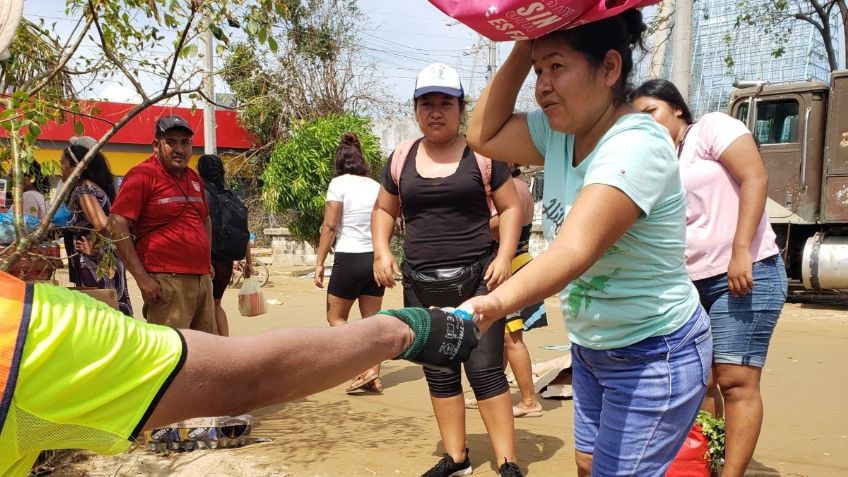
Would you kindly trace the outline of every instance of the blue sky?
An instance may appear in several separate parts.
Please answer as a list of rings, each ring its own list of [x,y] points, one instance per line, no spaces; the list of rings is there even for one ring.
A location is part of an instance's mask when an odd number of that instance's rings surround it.
[[[487,54],[484,49],[475,50],[475,45],[479,45],[480,37],[462,24],[449,26],[450,19],[426,0],[360,0],[359,4],[365,18],[366,27],[361,39],[364,45],[361,53],[368,59],[373,60],[389,91],[400,100],[408,99],[414,86],[415,77],[418,71],[431,62],[440,61],[455,67],[460,72],[466,90],[470,92],[479,91],[485,84]],[[69,32],[78,20],[65,15],[65,2],[61,0],[25,1],[24,13],[31,21],[42,17],[48,25],[56,21],[58,32]],[[98,96],[104,94],[104,90],[113,93],[121,89],[122,85],[113,84],[96,87],[85,95]],[[499,44],[499,60],[505,57],[511,44]],[[109,98],[117,100],[126,100],[122,98]]]
[[[460,73],[467,91],[481,90],[485,83],[487,63],[487,52],[473,47],[480,45],[480,36],[461,24],[447,25],[454,22],[426,0],[402,0],[393,2],[382,0],[360,0],[360,7],[368,18],[373,30],[365,34],[363,39],[366,46],[366,54],[376,59],[388,82],[398,96],[407,97],[412,93],[416,72],[431,62],[440,61],[455,67]],[[498,61],[503,59],[511,47],[510,43],[498,44]],[[398,8],[399,4],[403,5],[402,10]]]

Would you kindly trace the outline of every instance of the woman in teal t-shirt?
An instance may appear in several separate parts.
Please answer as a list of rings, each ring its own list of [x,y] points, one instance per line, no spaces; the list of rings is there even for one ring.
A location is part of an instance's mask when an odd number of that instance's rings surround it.
[[[640,11],[630,10],[608,19],[549,34],[532,42],[517,42],[510,56],[483,93],[469,125],[468,140],[476,150],[497,160],[545,166],[543,228],[552,247],[487,296],[470,300],[482,330],[502,316],[558,292],[572,345],[576,461],[581,475],[663,476],[692,426],[705,391],[711,359],[710,322],[685,271],[685,197],[678,171],[675,153],[666,131],[649,117],[641,114],[625,101],[626,80],[632,68],[632,49],[640,43],[645,28]],[[536,99],[542,109],[528,114],[513,113],[516,98],[531,66],[536,71]]]

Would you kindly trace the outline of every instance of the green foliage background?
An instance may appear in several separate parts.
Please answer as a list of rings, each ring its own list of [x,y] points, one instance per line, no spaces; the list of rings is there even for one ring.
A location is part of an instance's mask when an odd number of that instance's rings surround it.
[[[296,123],[287,142],[278,144],[272,152],[269,164],[263,175],[263,195],[266,209],[279,213],[295,210],[294,219],[287,225],[293,237],[317,245],[320,235],[327,186],[334,175],[334,157],[342,134],[348,131],[356,133],[360,140],[363,153],[373,178],[377,178],[384,161],[380,150],[378,138],[371,132],[372,128],[370,119],[351,114],[338,115],[332,114],[315,120]]]

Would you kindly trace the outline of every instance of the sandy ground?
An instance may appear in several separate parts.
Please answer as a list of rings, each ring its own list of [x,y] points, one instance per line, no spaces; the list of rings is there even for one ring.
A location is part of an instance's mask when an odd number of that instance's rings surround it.
[[[256,443],[239,448],[156,456],[139,447],[117,457],[93,456],[59,470],[53,475],[128,476],[143,475],[208,476],[269,476],[330,477],[417,476],[434,464],[443,453],[420,366],[391,360],[383,366],[385,390],[382,395],[347,396],[344,392],[345,385],[293,402],[254,411],[257,422],[252,436],[270,438],[270,442]],[[787,304],[775,334],[762,384],[766,413],[762,434],[748,476],[848,476],[848,409],[845,404],[848,387],[848,310]],[[281,300],[283,304],[269,306],[269,314],[246,319],[237,315],[236,290],[228,290],[224,300],[233,336],[247,336],[278,327],[325,327],[324,291],[315,288],[311,279],[296,278],[291,274],[305,269],[273,269],[265,298]],[[528,476],[574,476],[572,427],[573,409],[571,400],[542,400],[545,412],[541,418],[516,419],[516,442],[520,464]],[[529,333],[525,338],[534,361],[546,361],[563,353],[540,348],[544,345],[567,343],[560,314],[554,300],[548,301],[550,327]],[[496,468],[482,421],[476,411],[467,412],[468,446],[476,475],[496,475]],[[401,307],[400,286],[386,293],[384,307]],[[131,297],[139,310],[141,298],[137,291]],[[514,400],[519,398],[517,388],[512,387]],[[360,319],[355,309],[350,320]]]

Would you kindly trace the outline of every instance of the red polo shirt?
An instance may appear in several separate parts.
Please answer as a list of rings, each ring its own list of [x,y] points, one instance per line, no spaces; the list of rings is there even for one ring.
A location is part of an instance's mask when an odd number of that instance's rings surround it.
[[[132,221],[136,252],[146,271],[160,273],[203,274],[210,272],[211,252],[209,238],[204,225],[208,212],[202,180],[194,170],[187,167],[181,177],[168,173],[155,154],[147,160],[131,169],[126,175],[111,209],[111,213],[118,214]]]

